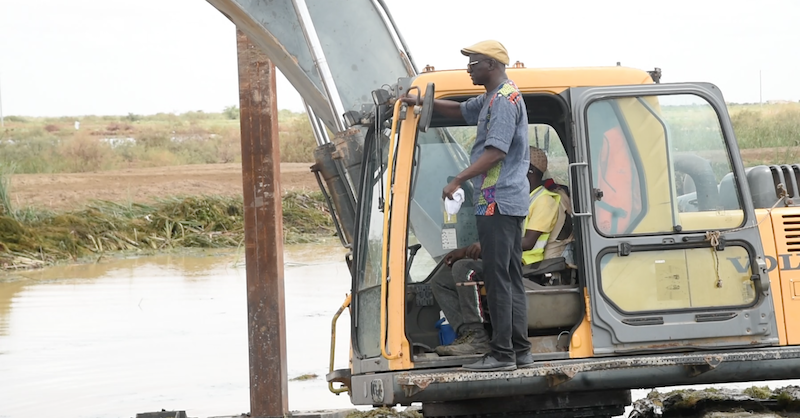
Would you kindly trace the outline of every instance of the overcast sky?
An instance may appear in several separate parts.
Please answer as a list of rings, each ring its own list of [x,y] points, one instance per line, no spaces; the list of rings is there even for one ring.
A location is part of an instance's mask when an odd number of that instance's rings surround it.
[[[459,48],[487,38],[499,39],[508,48],[512,61],[519,60],[529,67],[614,65],[619,60],[624,65],[643,69],[662,68],[663,82],[708,81],[720,86],[728,102],[758,102],[761,70],[763,100],[800,100],[800,83],[794,75],[800,65],[800,0],[683,0],[661,1],[614,0],[491,0],[386,0],[419,67],[431,63],[436,69],[465,68],[466,58],[460,55]],[[239,104],[235,26],[205,0],[0,0],[0,93],[3,114],[35,116],[147,114],[196,110],[219,112],[226,106]],[[280,77],[278,93],[279,108],[302,111],[302,103],[290,84]]]

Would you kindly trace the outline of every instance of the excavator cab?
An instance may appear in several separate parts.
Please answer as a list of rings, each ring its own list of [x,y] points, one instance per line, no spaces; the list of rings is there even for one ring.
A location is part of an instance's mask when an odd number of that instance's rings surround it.
[[[782,315],[778,323],[754,205],[725,104],[719,90],[711,84],[657,84],[643,71],[615,67],[609,68],[545,70],[514,68],[506,72],[524,94],[533,146],[544,129],[548,134],[549,177],[568,190],[574,242],[574,264],[569,267],[557,260],[548,260],[556,271],[575,278],[564,283],[526,280],[530,350],[543,367],[491,377],[459,370],[471,357],[439,356],[433,350],[439,343],[440,309],[429,284],[437,275],[452,274],[442,261],[447,252],[477,241],[471,189],[475,185],[464,184],[466,199],[456,216],[445,215],[440,193],[451,177],[467,167],[475,127],[433,113],[425,130],[417,127],[425,105],[407,106],[396,101],[393,112],[384,112],[387,128],[365,146],[367,157],[354,259],[353,353],[348,386],[355,402],[381,404],[421,402],[429,415],[436,416],[442,408],[477,397],[499,407],[512,396],[533,396],[529,409],[548,391],[583,391],[603,384],[623,391],[607,394],[610,403],[624,403],[628,388],[693,382],[692,373],[703,374],[703,367],[687,372],[686,365],[676,365],[689,353],[728,352],[731,356],[779,345],[785,329]],[[459,101],[483,93],[470,83],[464,71],[434,71],[397,83],[395,95],[414,88],[422,92],[435,86],[435,97]],[[578,369],[606,366],[612,361],[622,362],[591,378],[591,372],[576,380],[572,372],[552,371],[553,364],[572,365]],[[635,368],[648,362],[666,361],[671,367]],[[654,369],[663,374],[654,380]]]

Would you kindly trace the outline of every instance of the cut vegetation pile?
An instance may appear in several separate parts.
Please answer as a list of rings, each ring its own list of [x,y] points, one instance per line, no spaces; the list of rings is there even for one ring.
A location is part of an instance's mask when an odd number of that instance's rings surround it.
[[[768,387],[758,387],[754,386],[743,390],[708,388],[700,390],[685,389],[662,393],[654,390],[649,393],[646,398],[635,401],[629,417],[639,418],[694,417],[698,418],[727,417],[795,417],[800,416],[800,387],[794,386],[781,387],[772,390]]]
[[[203,196],[195,197],[163,199],[152,205],[134,204],[125,205],[111,202],[99,201],[79,211],[62,213],[27,211],[0,210],[0,265],[5,270],[40,267],[63,260],[76,260],[88,256],[97,256],[107,252],[150,252],[184,248],[219,248],[240,246],[244,240],[243,203],[241,198]],[[287,243],[309,242],[335,233],[321,193],[288,192],[283,196],[284,236]]]

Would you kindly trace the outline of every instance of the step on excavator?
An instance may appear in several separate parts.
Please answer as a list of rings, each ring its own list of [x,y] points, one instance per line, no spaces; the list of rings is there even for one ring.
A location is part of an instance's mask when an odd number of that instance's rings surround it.
[[[620,66],[577,68],[526,68],[520,61],[508,67],[507,75],[518,87],[527,106],[531,144],[546,150],[550,162],[547,176],[568,189],[573,232],[574,263],[552,263],[526,291],[534,367],[501,372],[472,372],[461,369],[471,356],[438,356],[440,308],[429,285],[438,274],[449,274],[442,261],[447,252],[478,240],[470,191],[455,218],[443,216],[441,192],[448,179],[467,167],[475,128],[433,112],[433,99],[465,100],[483,93],[463,69],[420,71],[383,0],[324,1],[320,0],[208,0],[266,53],[303,98],[317,143],[312,169],[328,202],[352,277],[351,291],[332,323],[346,309],[350,309],[350,367],[333,370],[333,344],[328,385],[333,393],[347,393],[353,405],[387,406],[421,404],[423,416],[619,416],[631,402],[631,389],[800,378],[800,164],[744,166],[721,90],[711,83],[661,83],[661,69],[647,71]],[[396,99],[414,93],[421,99],[413,106]]]

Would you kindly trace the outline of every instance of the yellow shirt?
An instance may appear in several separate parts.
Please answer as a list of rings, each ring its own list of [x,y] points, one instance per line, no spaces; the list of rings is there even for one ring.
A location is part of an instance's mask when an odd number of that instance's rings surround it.
[[[527,221],[524,229],[546,233],[552,232],[557,220],[558,202],[550,194],[543,194],[532,203],[529,207]]]
[[[525,224],[525,230],[537,231],[548,235],[553,229],[557,221],[557,212],[559,207],[559,203],[555,198],[559,196],[544,189],[543,192],[530,204]],[[544,255],[544,246],[548,236],[541,236],[537,242],[533,249],[523,252],[523,264],[531,264],[542,260]],[[532,197],[540,188],[536,188],[531,194]]]

